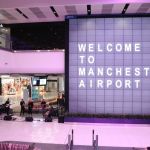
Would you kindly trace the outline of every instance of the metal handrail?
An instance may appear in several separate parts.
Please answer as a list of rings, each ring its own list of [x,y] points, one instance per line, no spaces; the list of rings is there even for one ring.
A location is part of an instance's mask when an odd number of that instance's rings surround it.
[[[93,129],[92,136],[92,145],[94,150],[98,150],[98,135],[96,135],[96,140],[94,136],[94,131]]]
[[[67,146],[67,150],[72,150],[73,148],[73,138],[74,140],[73,136],[74,138],[74,133],[73,128],[71,134],[72,135],[68,134],[68,141]]]

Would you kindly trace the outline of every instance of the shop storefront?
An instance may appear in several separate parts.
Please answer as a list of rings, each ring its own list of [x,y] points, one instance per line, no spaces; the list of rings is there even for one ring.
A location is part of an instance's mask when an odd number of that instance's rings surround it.
[[[21,101],[22,97],[27,105],[30,96],[34,103],[35,103],[39,102],[40,104],[41,99],[45,99],[47,103],[51,103],[49,102],[56,100],[57,97],[59,93],[64,93],[64,76],[62,75],[58,75],[36,76],[30,76],[16,75],[18,76],[12,75],[3,75],[0,77],[1,79],[1,90],[0,101],[0,105],[4,104],[7,99],[8,98],[9,98],[11,103],[11,107],[14,111],[18,112],[20,109],[20,99]]]

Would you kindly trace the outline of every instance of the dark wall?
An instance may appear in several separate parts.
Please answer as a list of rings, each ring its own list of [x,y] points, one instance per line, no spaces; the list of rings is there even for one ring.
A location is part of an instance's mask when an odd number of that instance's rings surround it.
[[[28,23],[4,25],[7,27],[10,27],[11,29],[11,34],[12,46],[13,50],[38,50],[36,49],[44,50],[57,48],[62,49],[66,48],[65,47],[65,22],[49,22],[45,23]]]
[[[0,95],[2,95],[2,82],[0,77]]]

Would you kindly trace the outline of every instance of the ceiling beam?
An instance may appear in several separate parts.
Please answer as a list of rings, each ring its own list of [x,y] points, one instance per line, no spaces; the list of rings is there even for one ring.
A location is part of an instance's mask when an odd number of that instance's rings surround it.
[[[0,9],[13,8],[18,8],[35,7],[41,7],[52,6],[69,5],[86,5],[103,4],[115,4],[128,3],[132,4],[130,3],[149,3],[149,0],[75,0],[77,1],[73,0],[68,0],[70,1],[64,0],[43,0],[45,1],[41,0],[0,0]]]

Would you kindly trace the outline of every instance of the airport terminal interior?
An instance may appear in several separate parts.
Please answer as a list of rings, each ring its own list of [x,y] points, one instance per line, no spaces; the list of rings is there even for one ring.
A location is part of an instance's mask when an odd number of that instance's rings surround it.
[[[28,1],[24,0],[0,0],[0,150],[150,150],[150,0],[67,0],[32,0]]]

